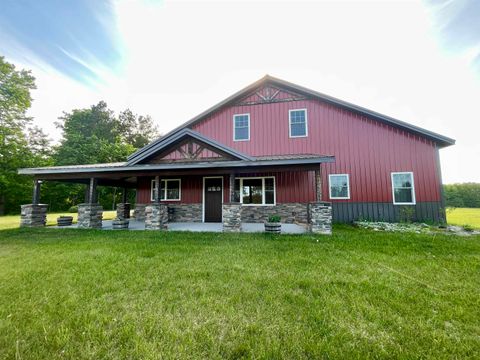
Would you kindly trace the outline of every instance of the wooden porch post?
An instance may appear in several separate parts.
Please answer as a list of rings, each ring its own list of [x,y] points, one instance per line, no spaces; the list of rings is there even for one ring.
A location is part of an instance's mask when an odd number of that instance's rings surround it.
[[[33,193],[32,200],[32,204],[34,205],[38,205],[40,202],[40,195],[41,181],[37,179],[35,179],[34,182]]]
[[[315,188],[316,202],[321,202],[322,200],[322,186],[321,171],[320,164],[317,170],[315,170]]]
[[[160,192],[161,188],[161,184],[160,182],[161,180],[159,176],[155,176],[155,180],[154,197],[154,201],[155,203],[159,203],[161,199]]]
[[[122,203],[127,203],[127,193],[128,189],[125,187],[123,187],[122,192]]]
[[[90,181],[88,187],[87,185],[86,201],[84,202],[91,204],[95,203],[98,201],[97,192],[97,179],[95,178],[90,178]]]
[[[235,174],[231,173],[229,176],[229,199],[231,203],[235,202],[235,193],[234,189],[235,183]]]

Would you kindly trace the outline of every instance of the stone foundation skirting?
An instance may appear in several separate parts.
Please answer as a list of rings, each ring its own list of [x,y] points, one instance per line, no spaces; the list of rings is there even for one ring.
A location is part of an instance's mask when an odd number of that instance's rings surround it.
[[[223,221],[223,232],[241,232],[241,225],[242,221],[241,219],[242,209],[242,205],[239,203],[226,203],[222,205]]]
[[[267,221],[270,215],[280,215],[282,223],[299,223],[308,224],[308,205],[305,203],[283,203],[273,206],[254,206],[242,205],[242,222],[253,223],[262,223]]]
[[[92,204],[88,203],[78,204],[78,220],[77,224],[78,228],[101,228],[102,226],[103,210],[102,206],[96,203]]]
[[[129,203],[118,203],[116,208],[117,218],[120,219],[129,219],[130,217],[130,212],[131,204]]]
[[[135,204],[135,207],[133,217],[134,217],[136,221],[145,221],[145,209],[147,205],[145,204]]]
[[[145,211],[145,230],[164,230],[167,228],[168,220],[168,212],[167,205],[160,203],[153,203],[146,206]]]
[[[308,204],[308,208],[310,229],[312,233],[324,234],[331,235],[332,231],[332,208],[331,203],[327,202],[317,202]]]
[[[24,205],[21,205],[21,214],[20,227],[34,227],[45,226],[46,224],[47,206],[49,205],[43,204],[28,204]]]
[[[202,203],[182,204],[175,204],[169,203],[168,207],[171,212],[169,219],[170,222],[202,222]]]

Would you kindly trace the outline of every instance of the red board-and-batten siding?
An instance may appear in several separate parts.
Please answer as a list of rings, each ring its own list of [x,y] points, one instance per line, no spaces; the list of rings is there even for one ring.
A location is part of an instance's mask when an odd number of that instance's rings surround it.
[[[318,100],[300,100],[286,102],[228,107],[220,110],[199,123],[194,125],[192,129],[210,138],[247,154],[255,156],[289,154],[310,154],[335,155],[335,163],[322,165],[322,195],[324,200],[328,200],[328,174],[346,173],[350,175],[350,200],[334,200],[341,202],[392,202],[391,172],[410,171],[414,172],[414,183],[417,202],[438,202],[441,198],[437,168],[435,144],[429,140]],[[293,172],[286,173],[277,179],[277,202],[298,202],[315,200],[311,176],[306,180],[301,180],[302,176]],[[289,113],[290,109],[307,109],[308,127],[308,136],[300,138],[289,138]],[[250,113],[250,141],[233,141],[233,115]],[[288,178],[289,188],[281,194],[282,178]]]

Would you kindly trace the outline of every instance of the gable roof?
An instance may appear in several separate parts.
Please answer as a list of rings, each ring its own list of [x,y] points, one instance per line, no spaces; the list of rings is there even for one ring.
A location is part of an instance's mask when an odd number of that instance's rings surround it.
[[[252,161],[254,160],[254,158],[231,148],[188,128],[184,128],[179,131],[160,138],[145,146],[141,152],[137,152],[128,157],[127,165],[129,166],[137,164],[146,159],[171,147],[188,138],[194,139],[211,147],[212,148],[230,156],[237,160]]]
[[[405,122],[351,103],[336,98],[268,75],[251,84],[237,92],[176,128],[172,130],[162,137],[140,149],[128,157],[128,161],[138,156],[151,147],[153,143],[157,143],[163,139],[170,136],[183,129],[188,128],[203,120],[214,112],[237,101],[241,100],[256,89],[263,86],[270,85],[276,86],[297,93],[332,104],[359,114],[365,115],[380,122],[424,137],[433,141],[440,147],[450,146],[455,144],[455,140],[450,138]]]

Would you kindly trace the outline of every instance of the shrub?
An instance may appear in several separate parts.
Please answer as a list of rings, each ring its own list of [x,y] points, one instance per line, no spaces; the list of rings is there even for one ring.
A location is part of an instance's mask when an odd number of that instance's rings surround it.
[[[69,213],[74,213],[78,212],[78,206],[71,206],[68,210]]]
[[[281,217],[278,215],[270,215],[268,218],[268,222],[273,223],[279,223],[281,221]]]

